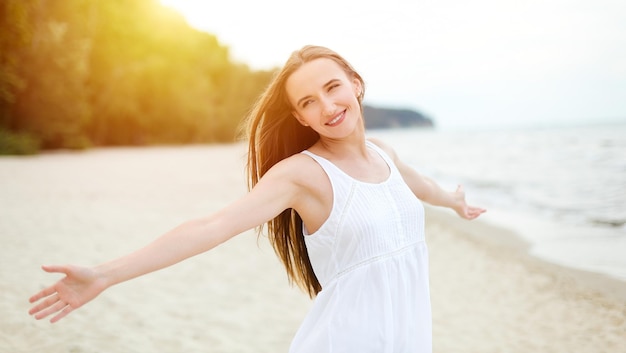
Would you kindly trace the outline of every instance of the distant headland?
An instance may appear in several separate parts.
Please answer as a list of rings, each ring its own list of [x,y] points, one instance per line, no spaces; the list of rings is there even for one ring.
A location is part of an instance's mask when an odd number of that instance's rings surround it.
[[[379,129],[405,127],[421,127],[430,128],[434,127],[434,123],[432,119],[419,112],[408,109],[403,109],[376,107],[365,104],[364,107],[364,116],[366,128],[371,129]]]

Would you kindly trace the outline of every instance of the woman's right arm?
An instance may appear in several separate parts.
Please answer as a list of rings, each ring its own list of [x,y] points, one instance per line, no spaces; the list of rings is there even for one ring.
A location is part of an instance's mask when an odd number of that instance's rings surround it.
[[[56,314],[50,321],[54,323],[93,299],[106,289],[116,284],[175,264],[185,259],[212,249],[236,235],[269,221],[286,209],[291,207],[302,192],[298,182],[300,168],[294,168],[293,162],[283,161],[270,170],[248,194],[228,206],[209,216],[188,221],[164,234],[146,246],[127,255],[91,268],[72,266],[42,266],[45,271],[65,274],[65,278],[33,295],[30,299],[31,303],[39,302],[28,312],[38,320]]]

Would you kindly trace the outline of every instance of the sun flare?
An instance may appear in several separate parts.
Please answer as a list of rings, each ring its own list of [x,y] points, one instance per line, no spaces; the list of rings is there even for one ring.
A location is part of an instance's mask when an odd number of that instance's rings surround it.
[[[187,21],[190,25],[198,29],[202,28],[203,24],[206,25],[207,19],[211,6],[215,7],[211,2],[195,0],[160,0],[161,4],[180,13]]]

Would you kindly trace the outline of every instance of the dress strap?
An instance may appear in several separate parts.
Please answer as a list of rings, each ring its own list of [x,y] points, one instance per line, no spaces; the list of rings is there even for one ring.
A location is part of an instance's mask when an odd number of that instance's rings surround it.
[[[332,181],[335,177],[339,176],[343,176],[345,173],[333,163],[327,159],[307,150],[300,152],[309,156],[315,160],[322,168],[326,173]]]

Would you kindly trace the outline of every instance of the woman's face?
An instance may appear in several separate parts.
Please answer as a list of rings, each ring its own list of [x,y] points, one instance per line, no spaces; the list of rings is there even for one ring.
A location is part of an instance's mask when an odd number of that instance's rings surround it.
[[[286,82],[286,92],[293,109],[292,113],[301,124],[312,128],[322,136],[334,138],[344,137],[352,133],[361,120],[361,109],[358,99],[362,88],[359,80],[348,76],[342,68],[333,59],[319,58],[304,64],[289,77]]]

